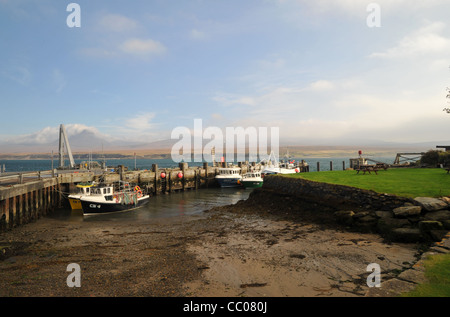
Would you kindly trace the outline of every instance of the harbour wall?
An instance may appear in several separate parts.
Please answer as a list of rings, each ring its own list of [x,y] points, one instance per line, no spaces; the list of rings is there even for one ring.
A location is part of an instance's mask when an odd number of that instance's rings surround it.
[[[62,202],[61,189],[61,185],[56,177],[33,181],[23,184],[17,184],[11,185],[5,188],[0,187],[0,232],[10,229],[10,228],[32,222],[54,211]]]
[[[306,212],[307,207],[302,208],[302,205],[314,206],[313,208],[322,221],[325,213],[325,217],[332,222],[343,226],[349,230],[361,232],[371,232],[380,234],[389,241],[404,242],[422,242],[427,243],[431,241],[437,242],[449,235],[450,227],[450,198],[446,197],[437,198],[425,197],[418,197],[414,198],[402,197],[346,186],[318,182],[297,178],[292,178],[281,176],[266,176],[262,188],[254,191],[249,198],[249,204],[259,204],[263,206],[269,202],[278,209],[295,210],[295,212]],[[289,200],[289,206],[285,202]]]

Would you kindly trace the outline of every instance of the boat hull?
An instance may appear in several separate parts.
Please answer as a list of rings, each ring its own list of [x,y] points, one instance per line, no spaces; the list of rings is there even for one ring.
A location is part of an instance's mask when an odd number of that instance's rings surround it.
[[[253,180],[241,180],[241,184],[245,187],[243,188],[259,188],[263,186],[263,181]]]
[[[240,180],[241,182],[241,178],[216,178],[217,182],[219,183],[220,187],[224,188],[235,187],[239,187],[241,186],[239,182]]]
[[[81,200],[82,209],[84,214],[100,214],[111,213],[130,210],[135,209],[141,207],[146,204],[149,200],[149,195],[139,199],[137,203],[128,204],[124,204],[113,202],[100,202],[84,200]]]
[[[69,198],[69,202],[72,210],[82,210],[82,205],[80,199],[76,198]]]

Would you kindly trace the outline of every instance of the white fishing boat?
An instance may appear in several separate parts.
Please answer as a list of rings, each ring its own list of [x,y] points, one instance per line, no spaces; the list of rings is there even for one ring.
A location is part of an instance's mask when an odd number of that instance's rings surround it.
[[[241,170],[241,168],[237,167],[225,167],[223,168],[219,168],[219,174],[215,176],[215,178],[218,182],[221,187],[238,187],[240,186],[239,181],[243,180],[241,174],[240,176]]]
[[[263,179],[260,171],[255,171],[253,172],[249,172],[245,174],[244,174],[243,178],[239,182],[246,188],[258,188],[262,187],[263,183]]]
[[[142,206],[148,202],[150,197],[149,195],[144,193],[139,186],[132,187],[129,183],[125,183],[119,190],[115,191],[114,186],[99,186],[90,189],[90,195],[82,196],[80,200],[84,214],[98,214],[122,211],[134,209]]]
[[[274,154],[275,153],[271,152],[270,156],[266,159],[262,161],[264,165],[261,172],[262,176],[273,174],[293,174],[298,173],[301,171],[292,163],[295,161],[290,161],[286,163],[279,163],[278,159],[277,158]]]

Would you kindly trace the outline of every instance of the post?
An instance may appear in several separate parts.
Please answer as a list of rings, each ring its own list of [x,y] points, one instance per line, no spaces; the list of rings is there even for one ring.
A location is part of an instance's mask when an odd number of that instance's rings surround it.
[[[33,191],[34,206],[33,210],[33,214],[34,220],[36,220],[40,217],[38,217],[39,205],[39,192],[40,191],[37,190]]]
[[[194,181],[195,186],[194,187],[196,191],[198,188],[198,183],[199,179],[198,175],[199,173],[199,169],[195,169],[194,172]]]
[[[123,181],[124,173],[124,165],[119,165],[119,177],[120,181]]]
[[[345,161],[342,162],[343,170],[347,169],[345,167]]]
[[[23,220],[23,204],[24,198],[23,200],[24,195],[22,193],[18,198],[18,220],[17,224],[20,225],[24,223]]]
[[[320,162],[317,162],[317,170],[319,173],[320,169]]]
[[[179,167],[183,175],[183,177],[181,181],[182,181],[182,189],[184,192],[186,185],[186,179],[185,172],[187,168],[188,163],[186,163],[182,162],[184,163],[179,163]]]
[[[334,162],[330,161],[330,171],[333,171],[333,163]]]
[[[203,163],[203,168],[205,172],[205,187],[208,188],[208,163],[206,162]]]
[[[0,219],[4,217],[5,221],[5,229],[9,229],[9,198],[6,198],[3,202],[2,206],[0,205],[1,206],[1,210],[0,214],[4,214],[2,215],[0,215]]]
[[[158,183],[158,165],[156,164],[152,164],[152,172],[156,173],[155,174],[154,183],[154,194],[157,195],[158,193],[157,185]]]

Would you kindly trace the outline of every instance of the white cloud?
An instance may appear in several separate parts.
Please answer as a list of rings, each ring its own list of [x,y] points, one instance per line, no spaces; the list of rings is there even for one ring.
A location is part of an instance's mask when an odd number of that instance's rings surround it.
[[[155,56],[163,55],[168,49],[161,43],[151,39],[147,39],[131,38],[119,43],[115,42],[111,43],[105,43],[103,46],[97,47],[86,48],[80,49],[79,53],[85,56],[95,58],[119,58],[127,56],[132,55],[136,57],[147,58]]]
[[[138,27],[138,23],[134,20],[124,16],[116,14],[108,14],[99,19],[99,26],[102,30],[110,32],[128,32],[134,30]]]
[[[59,137],[60,126],[53,127],[49,126],[30,134],[21,135],[7,138],[6,142],[14,144],[46,144],[58,141]],[[66,124],[65,129],[68,137],[71,137],[86,132],[90,133],[100,138],[106,138],[107,136],[99,132],[97,128],[84,125],[85,124]]]
[[[208,38],[207,34],[203,31],[197,30],[198,29],[193,29],[189,32],[189,36],[191,39],[198,40],[204,40]]]
[[[134,117],[126,119],[125,122],[125,128],[132,130],[136,130],[140,132],[144,132],[150,130],[154,128],[154,124],[151,122],[153,118],[154,120],[155,114],[153,113],[141,113]]]
[[[80,54],[88,57],[97,58],[122,58],[131,55],[137,57],[146,58],[165,53],[167,49],[163,44],[146,36],[142,36],[144,29],[140,25],[138,21],[119,14],[107,14],[99,17],[97,25],[93,30],[95,31],[90,34],[90,38],[93,39],[95,44],[90,47],[85,47],[78,50]]]
[[[145,56],[146,55],[153,55],[155,54],[160,55],[166,51],[166,47],[159,42],[155,41],[151,39],[142,39],[134,38],[125,41],[119,47],[122,52],[129,54]]]
[[[371,54],[370,57],[379,58],[401,58],[419,56],[434,54],[446,54],[447,56],[450,49],[450,39],[440,34],[445,30],[446,25],[441,22],[435,22],[411,33],[400,40],[397,46],[390,48],[383,52],[375,53]]]
[[[310,84],[309,89],[313,90],[314,91],[327,91],[332,90],[335,88],[335,84],[330,81],[326,80],[320,80]]]

